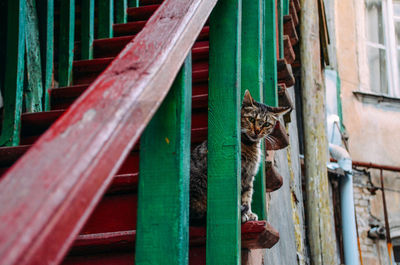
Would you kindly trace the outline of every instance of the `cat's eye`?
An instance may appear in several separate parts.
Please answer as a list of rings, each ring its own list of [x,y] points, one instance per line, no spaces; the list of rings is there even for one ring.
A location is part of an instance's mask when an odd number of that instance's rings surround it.
[[[254,123],[255,119],[252,117],[250,117],[248,118],[249,122]]]
[[[268,127],[272,124],[269,122],[265,122],[263,126],[266,127]]]

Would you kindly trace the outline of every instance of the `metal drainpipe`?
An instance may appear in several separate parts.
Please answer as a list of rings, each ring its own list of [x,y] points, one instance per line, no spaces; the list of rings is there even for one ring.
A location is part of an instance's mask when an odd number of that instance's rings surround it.
[[[345,171],[345,175],[340,179],[340,192],[341,208],[342,226],[342,230],[344,250],[344,257],[346,265],[359,265],[360,261],[358,253],[358,247],[355,214],[354,206],[353,187],[352,161],[347,151],[343,148],[337,145],[329,144],[329,149],[331,156],[337,160],[340,168],[341,168]]]

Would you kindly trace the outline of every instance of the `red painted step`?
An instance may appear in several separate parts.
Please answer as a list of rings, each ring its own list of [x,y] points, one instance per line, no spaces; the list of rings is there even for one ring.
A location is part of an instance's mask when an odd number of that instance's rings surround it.
[[[147,22],[148,21],[133,21],[135,22],[131,22],[120,24],[114,24],[113,27],[113,32],[114,36],[119,37],[117,36],[134,35],[140,32],[143,28]]]
[[[79,85],[67,87],[56,88],[49,90],[50,95],[50,99],[51,109],[54,110],[65,109],[69,107],[75,99],[76,99],[87,89],[89,85],[85,84],[83,85]]]
[[[157,9],[160,5],[161,4],[152,4],[154,5],[149,5],[132,8],[128,8],[127,12],[129,21],[139,21],[148,20],[151,16]]]

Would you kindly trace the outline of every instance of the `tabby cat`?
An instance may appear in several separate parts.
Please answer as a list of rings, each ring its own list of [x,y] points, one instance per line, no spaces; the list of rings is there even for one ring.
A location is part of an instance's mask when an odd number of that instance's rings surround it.
[[[287,113],[291,109],[279,107],[271,107],[256,101],[252,98],[248,90],[246,90],[243,100],[241,111],[241,222],[257,220],[257,215],[251,211],[251,205],[253,190],[253,180],[258,171],[261,151],[260,144],[262,139],[271,133],[280,115]],[[207,140],[194,148],[191,155],[190,174],[190,220],[191,224],[198,225],[205,224],[206,219],[207,201]]]

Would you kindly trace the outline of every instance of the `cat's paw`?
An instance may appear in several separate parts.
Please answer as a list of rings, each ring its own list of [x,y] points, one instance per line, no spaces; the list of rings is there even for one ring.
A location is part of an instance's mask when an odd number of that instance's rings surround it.
[[[251,212],[246,212],[248,213],[243,213],[241,216],[241,222],[244,223],[248,221],[256,221],[258,220],[258,216],[255,213]]]

